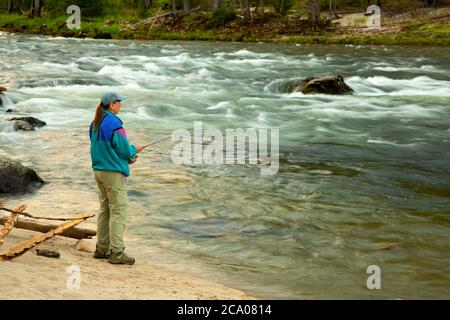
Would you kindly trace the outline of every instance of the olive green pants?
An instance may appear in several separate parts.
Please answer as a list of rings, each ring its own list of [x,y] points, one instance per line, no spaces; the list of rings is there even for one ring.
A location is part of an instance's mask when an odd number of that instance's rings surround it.
[[[112,252],[117,253],[124,251],[124,243],[123,238],[125,230],[127,217],[127,187],[126,189],[127,178],[122,174],[118,172],[106,171],[94,171],[94,175],[99,189],[99,198],[100,206],[97,218],[97,245],[103,249],[111,249]]]

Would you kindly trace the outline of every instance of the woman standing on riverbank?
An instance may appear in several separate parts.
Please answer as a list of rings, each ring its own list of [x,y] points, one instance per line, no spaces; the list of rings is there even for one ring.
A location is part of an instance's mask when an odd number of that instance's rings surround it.
[[[117,116],[121,108],[121,102],[127,98],[114,92],[105,92],[101,97],[101,102],[97,107],[94,119],[90,126],[89,132],[91,144],[90,150],[93,170],[99,191],[100,208],[97,219],[97,244],[94,258],[106,259],[113,264],[134,264],[135,259],[125,254],[123,237],[126,225],[127,213],[127,191],[126,186],[127,178],[130,174],[129,164],[136,154],[142,151],[142,147],[137,147],[129,144],[122,122]]]

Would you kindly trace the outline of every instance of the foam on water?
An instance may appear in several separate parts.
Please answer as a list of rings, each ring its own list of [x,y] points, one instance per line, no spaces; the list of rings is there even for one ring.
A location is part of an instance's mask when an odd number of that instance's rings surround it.
[[[410,147],[417,145],[417,143],[403,144],[396,143],[391,141],[380,139],[369,139],[368,138],[367,143],[382,144],[386,144],[396,146],[412,146]]]
[[[155,63],[151,62],[147,63],[146,62],[143,66],[145,69],[146,70],[155,75],[163,75],[164,73],[162,69]]]
[[[273,56],[272,54],[268,53],[259,53],[253,52],[249,50],[245,49],[241,49],[229,55],[232,55],[240,57],[252,57],[256,58],[257,57],[262,58],[266,57]]]
[[[0,106],[4,109],[10,109],[14,108],[14,104],[10,97],[8,95],[4,94],[0,94]]]
[[[198,75],[202,78],[208,78],[210,75],[210,73],[207,68],[202,68],[198,71]]]
[[[97,72],[97,76],[107,76],[119,81],[125,85],[128,81],[141,80],[149,80],[151,76],[148,72],[140,70],[134,70],[125,66],[118,64],[120,65],[115,65],[111,66],[107,65],[105,66]]]
[[[208,110],[225,109],[229,108],[231,105],[229,101],[222,101],[214,105],[212,105],[206,108]]]
[[[347,81],[349,85],[357,89],[356,94],[366,94],[366,92],[374,93],[380,95],[387,95],[432,96],[450,96],[450,90],[447,89],[450,87],[450,81],[433,79],[427,76],[421,76],[408,79],[394,79],[383,76],[374,76],[366,78],[362,78],[357,76],[348,78]]]
[[[11,123],[6,122],[2,122],[1,124],[0,122],[0,133],[11,133],[15,131],[14,128],[14,124],[10,122]]]

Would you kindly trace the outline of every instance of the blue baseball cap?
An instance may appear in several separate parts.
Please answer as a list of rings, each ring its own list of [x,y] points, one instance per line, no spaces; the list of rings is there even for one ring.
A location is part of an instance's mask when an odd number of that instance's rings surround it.
[[[125,96],[117,94],[119,93],[109,91],[108,92],[104,92],[101,97],[101,104],[102,102],[103,106],[107,106],[111,103],[116,101],[120,101],[125,100],[128,98]]]

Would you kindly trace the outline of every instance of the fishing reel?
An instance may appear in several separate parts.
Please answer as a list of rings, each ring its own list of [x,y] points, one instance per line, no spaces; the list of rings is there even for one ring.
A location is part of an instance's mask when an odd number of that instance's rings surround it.
[[[127,163],[131,164],[135,163],[137,160],[137,155],[136,155],[127,161],[129,162]]]

